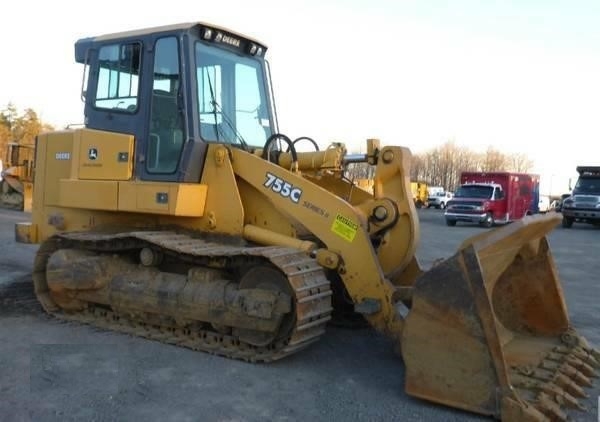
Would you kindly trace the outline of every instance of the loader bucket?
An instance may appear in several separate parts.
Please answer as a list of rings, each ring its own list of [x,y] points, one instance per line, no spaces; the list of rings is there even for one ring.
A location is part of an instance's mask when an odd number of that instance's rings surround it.
[[[578,399],[586,396],[584,388],[591,386],[590,379],[597,375],[600,359],[600,352],[591,348],[583,338],[570,326],[563,294],[545,235],[557,225],[561,216],[549,214],[530,217],[471,238],[464,242],[455,255],[423,274],[415,283],[411,308],[403,328],[401,348],[406,367],[406,390],[408,394],[436,402],[511,421],[566,420],[566,408],[582,408]]]

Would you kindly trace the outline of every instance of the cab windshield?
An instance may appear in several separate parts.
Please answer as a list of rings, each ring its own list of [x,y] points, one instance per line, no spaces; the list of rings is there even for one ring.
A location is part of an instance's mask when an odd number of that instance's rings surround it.
[[[491,199],[493,191],[493,186],[469,185],[465,185],[458,188],[454,196],[457,198],[474,198]]]
[[[600,194],[600,177],[580,177],[577,182],[574,191],[577,194]]]
[[[252,57],[245,57],[196,41],[195,52],[198,109],[200,125],[200,135],[204,141],[237,144],[243,147],[247,145],[263,146],[273,131],[262,62]]]

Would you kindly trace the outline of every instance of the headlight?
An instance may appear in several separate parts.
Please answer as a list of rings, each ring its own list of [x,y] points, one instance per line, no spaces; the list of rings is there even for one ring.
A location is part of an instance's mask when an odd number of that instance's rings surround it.
[[[563,203],[563,208],[569,208],[573,207],[573,201],[571,200],[565,200]]]

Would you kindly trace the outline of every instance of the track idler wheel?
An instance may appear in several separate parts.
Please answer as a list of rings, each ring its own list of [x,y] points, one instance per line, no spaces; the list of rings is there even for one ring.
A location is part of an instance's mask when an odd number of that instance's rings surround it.
[[[285,275],[275,268],[267,265],[253,266],[245,272],[240,279],[239,287],[240,291],[247,290],[258,289],[284,295],[287,297],[293,297],[294,293]],[[238,328],[234,330],[234,334],[238,336],[241,340],[256,346],[265,346],[280,338],[285,338],[289,336],[296,322],[294,312],[289,312],[283,319],[277,332],[268,332],[251,329],[244,329]]]

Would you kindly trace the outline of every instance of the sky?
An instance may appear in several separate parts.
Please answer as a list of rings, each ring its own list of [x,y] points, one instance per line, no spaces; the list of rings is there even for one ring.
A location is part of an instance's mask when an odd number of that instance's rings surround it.
[[[3,44],[0,68],[0,108],[11,102],[19,108],[34,108],[44,121],[58,127],[83,122],[83,105],[80,98],[83,67],[74,61],[74,42],[80,38],[120,31],[183,22],[202,21],[220,25],[260,40],[268,46],[267,58],[270,63],[281,131],[291,137],[312,136],[323,148],[333,141],[345,142],[351,151],[364,151],[366,138],[379,138],[384,145],[402,145],[419,154],[449,141],[482,152],[491,146],[505,153],[524,153],[535,162],[532,171],[541,174],[541,193],[560,194],[567,191],[569,178],[574,182],[576,165],[600,165],[600,0],[411,1],[393,0],[258,0],[141,2],[108,0],[80,3],[34,0],[11,3],[11,19],[4,19],[0,29]]]

